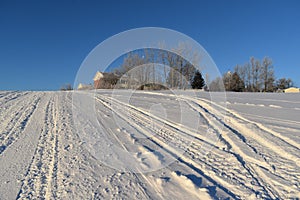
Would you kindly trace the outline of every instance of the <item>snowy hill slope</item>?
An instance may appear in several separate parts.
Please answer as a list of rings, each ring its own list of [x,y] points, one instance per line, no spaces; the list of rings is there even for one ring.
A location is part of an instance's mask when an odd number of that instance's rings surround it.
[[[211,102],[209,93],[199,92],[195,98],[189,91],[181,91],[176,95],[169,92],[144,92],[120,91],[114,94],[109,90],[100,90],[95,93],[79,92],[75,94],[70,92],[0,92],[0,199],[219,199],[275,199],[300,198],[300,94],[246,94],[228,93],[225,102]]]

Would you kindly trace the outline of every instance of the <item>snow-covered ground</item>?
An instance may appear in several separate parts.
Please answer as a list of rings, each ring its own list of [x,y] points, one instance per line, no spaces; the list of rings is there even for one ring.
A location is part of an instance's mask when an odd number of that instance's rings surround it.
[[[0,199],[228,199],[296,199],[300,197],[300,94],[265,94],[231,93],[214,93],[185,91],[169,92],[120,91],[100,90],[96,92],[12,92],[0,91]]]

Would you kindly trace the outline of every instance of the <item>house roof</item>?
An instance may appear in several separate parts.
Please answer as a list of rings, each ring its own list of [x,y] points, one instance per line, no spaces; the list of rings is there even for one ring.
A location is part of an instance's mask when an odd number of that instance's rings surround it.
[[[99,80],[104,77],[103,73],[102,73],[98,71],[97,71],[93,79],[94,81]]]

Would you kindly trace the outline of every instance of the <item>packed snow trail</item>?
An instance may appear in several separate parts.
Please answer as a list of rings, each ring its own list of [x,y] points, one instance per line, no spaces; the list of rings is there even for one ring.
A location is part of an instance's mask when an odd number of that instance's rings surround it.
[[[3,119],[10,119],[10,123],[6,124],[1,124],[2,129],[1,132],[1,136],[5,136],[8,139],[2,140],[2,146],[6,145],[1,154],[0,155],[0,180],[1,178],[0,187],[0,199],[9,199],[16,198],[26,171],[34,154],[35,148],[38,142],[39,135],[42,130],[43,122],[40,117],[43,111],[45,105],[48,100],[47,97],[43,98],[41,97],[45,94],[41,92],[39,93],[33,93],[23,98],[16,102],[12,100],[16,104],[12,104],[8,107],[7,112],[1,112],[2,116],[7,116]],[[8,128],[11,132],[7,133]],[[41,99],[38,102],[37,99]],[[5,141],[11,141],[8,143]]]
[[[217,125],[218,121],[215,117],[211,117],[211,119],[215,119],[217,122],[210,121],[206,114],[207,110],[202,111],[198,109],[196,110],[207,120],[211,127],[215,128],[220,133],[220,137],[222,137],[230,147],[228,152],[232,154],[236,157],[236,161],[235,165],[240,164],[242,168],[244,168],[256,183],[262,190],[260,192],[263,198],[279,198],[286,194],[278,194],[281,193],[273,183],[274,181],[278,184],[276,180],[270,180],[262,171],[261,166],[265,171],[267,168],[267,173],[271,173],[275,170],[275,166],[270,164],[264,159],[258,159],[262,155],[256,149],[248,144],[245,138],[244,138],[237,144],[228,135],[231,131],[235,136],[238,132],[231,127],[229,125],[225,124],[229,132],[223,133],[222,124]],[[120,110],[116,111],[121,114],[122,110],[126,110],[127,114],[135,110],[135,117],[129,116],[123,118],[125,119],[129,119],[137,121],[136,124],[141,124],[141,127],[144,127],[151,122],[147,122],[147,117],[151,116],[151,114],[142,111],[129,105],[123,104],[114,100],[112,101],[115,103],[120,103]],[[183,143],[185,148],[188,147],[188,150],[185,149],[187,153],[200,151],[200,149],[193,149],[193,146],[189,146],[190,139],[186,138],[188,141],[184,143],[184,139],[181,139],[175,136],[177,132],[163,131],[168,134],[160,136],[162,139],[166,139],[166,137],[170,137],[175,140],[178,144],[179,149]],[[238,196],[238,193],[243,189],[238,187],[243,181],[246,186],[247,183],[246,180],[243,180],[237,183],[236,188],[239,188],[239,191],[234,195]],[[220,184],[224,184],[232,188],[227,182],[223,182],[222,179],[224,177],[216,177]],[[185,130],[185,128],[181,126],[179,127],[174,124],[172,125],[178,129]],[[247,146],[250,146],[250,147],[249,152],[244,153],[244,151],[247,151]],[[235,139],[241,139],[242,135],[238,135]],[[166,130],[166,127],[160,127],[160,130]],[[128,105],[132,110],[125,109]],[[209,170],[206,169],[206,174],[210,174]],[[216,161],[210,166],[217,165]],[[234,176],[237,177],[239,173],[235,173]],[[187,163],[193,163],[190,159]],[[194,166],[198,166],[198,164],[194,162]],[[109,106],[106,104],[102,101],[103,105]],[[142,112],[145,116],[143,117],[140,113]],[[166,140],[168,141],[164,143],[169,143],[171,140]],[[200,163],[205,163],[205,161],[200,161]],[[184,134],[184,130],[181,135],[182,137]],[[199,165],[198,170],[202,169]],[[152,130],[153,132],[157,132],[157,130]],[[250,152],[250,156],[246,154]],[[227,157],[226,153],[223,157]],[[258,193],[260,189],[256,189]],[[176,154],[174,151],[174,149],[172,153]],[[178,158],[181,156],[177,154]],[[231,169],[227,169],[228,172]],[[285,190],[288,188],[282,188]],[[181,158],[184,160],[185,158]],[[297,182],[297,178],[295,181]],[[166,123],[170,124],[169,122]]]
[[[229,101],[240,101],[239,105],[232,103],[226,108],[222,102],[211,102],[206,93],[199,93],[198,97],[191,96],[188,92],[176,95],[165,92],[148,92],[136,91],[129,102],[121,96],[115,95],[109,90],[103,90],[96,93],[78,92],[94,104],[89,108],[82,102],[74,102],[74,92],[0,92],[0,117],[0,199],[184,199],[227,199],[293,199],[300,198],[300,152],[298,119],[293,119],[298,123],[290,123],[292,118],[282,119],[279,126],[271,123],[272,119],[263,124],[258,122],[247,109],[250,105],[245,103],[249,101],[259,107],[264,98],[245,99],[229,94]],[[300,98],[296,96],[291,99],[277,100],[275,95],[269,106],[264,102],[266,110],[276,113],[281,109],[289,109],[294,116],[297,111],[294,107],[299,107]],[[118,157],[118,152],[113,152],[118,148],[122,150],[134,164],[128,166],[136,171],[122,170],[122,166],[126,167],[125,158]],[[183,124],[180,115],[179,105],[189,112],[183,117],[188,119]],[[283,101],[288,101],[293,107],[284,108]],[[105,152],[110,152],[106,161],[101,157]],[[100,143],[104,137],[108,139],[109,144]],[[95,139],[95,144],[88,142],[88,138]],[[193,122],[199,122],[199,127],[192,126]],[[163,109],[166,109],[167,117],[163,116]],[[125,94],[132,91],[121,91]]]
[[[299,195],[299,189],[297,188],[299,185],[299,147],[298,149],[299,144],[260,124],[252,122],[222,107],[228,114],[226,117],[226,123],[219,118],[218,117],[219,111],[215,110],[214,107],[207,104],[207,100],[192,99],[187,97],[182,98],[188,100],[188,104],[206,119],[209,125],[220,133],[220,135],[230,147],[229,152],[235,155],[235,156],[240,163],[249,173],[265,193],[262,197],[267,198],[287,198],[291,194]],[[286,168],[295,172],[295,174],[288,174]],[[122,104],[121,108],[126,108],[126,104]],[[135,109],[140,113],[141,109]],[[131,108],[134,106],[127,105]],[[165,95],[169,97],[173,95]],[[125,112],[129,112],[127,108]],[[149,117],[149,113],[145,114]],[[137,117],[137,119],[141,119],[141,117]],[[287,182],[291,180],[291,184]],[[161,96],[163,94],[156,94]],[[281,148],[284,147],[285,151]]]

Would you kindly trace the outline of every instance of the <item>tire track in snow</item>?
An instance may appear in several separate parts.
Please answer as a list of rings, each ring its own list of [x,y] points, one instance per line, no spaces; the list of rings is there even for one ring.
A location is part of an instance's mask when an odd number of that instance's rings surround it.
[[[269,163],[266,155],[262,153],[255,147],[248,142],[249,137],[254,139],[262,145],[264,145],[270,149],[284,158],[288,157],[287,158],[299,166],[299,159],[293,155],[289,154],[278,146],[274,145],[271,141],[267,141],[259,136],[257,136],[257,133],[251,130],[244,127],[239,123],[245,124],[250,123],[256,128],[262,131],[267,132],[281,140],[297,149],[299,145],[293,141],[261,125],[244,118],[233,112],[213,102],[209,102],[209,101],[205,99],[198,100],[188,97],[179,96],[184,100],[204,117],[209,124],[220,133],[221,137],[225,139],[233,148],[232,154],[233,152],[235,154],[242,164],[257,181],[261,187],[262,187],[267,191],[270,196],[269,198],[275,198],[286,197],[287,194],[282,192],[287,186],[281,189],[274,185],[273,182],[278,182],[275,180],[270,180],[264,173],[261,169],[266,170],[268,173],[273,174],[274,177],[280,177],[275,174],[275,166]],[[241,142],[247,146],[252,150],[254,154],[261,156],[263,158],[262,162],[253,157],[246,155],[240,147],[244,145],[235,145],[236,141],[232,140],[229,133],[233,133],[230,135],[235,135]],[[224,116],[221,111],[231,114],[231,118],[227,121],[218,116]],[[212,106],[208,105],[210,103],[219,108],[219,111],[215,110]],[[225,119],[229,119],[227,115]],[[233,120],[238,119],[238,122]],[[195,107],[192,103],[196,104]]]
[[[187,198],[198,199],[199,197],[203,198],[208,195],[208,191],[212,192],[211,189],[206,189],[206,187],[211,188],[207,185],[205,186],[194,185],[193,180],[188,178],[190,176],[183,176],[187,178],[181,180],[185,183],[177,183],[180,185],[174,188],[174,182],[169,184],[167,180],[166,184],[173,189],[178,190],[184,190],[188,189],[188,194],[182,195],[177,196],[169,193],[168,191],[164,191],[164,187],[160,186],[162,180],[160,174],[157,178],[157,172],[163,173],[163,176],[170,175],[169,179],[176,182],[183,177],[177,175],[178,171],[176,170],[181,168],[177,161],[172,163],[172,167],[168,165],[162,169],[145,174],[137,168],[136,170],[139,171],[136,175],[138,179],[148,185],[145,189],[146,192],[147,188],[151,188],[154,190],[154,194],[150,195],[151,199],[156,198],[160,199],[171,198]],[[135,122],[128,123],[126,120],[125,122],[134,129],[132,130],[128,127],[121,130],[117,129],[117,134],[113,132],[110,128],[106,128],[105,124],[110,123],[109,121],[105,122],[102,122],[103,118],[101,117],[97,120],[101,123],[104,131],[109,129],[108,134],[113,135],[112,138],[117,138],[116,140],[123,149],[128,152],[136,152],[136,158],[142,165],[146,165],[148,168],[148,164],[155,163],[161,163],[162,156],[156,155],[153,149],[155,149],[160,145],[153,141],[147,140],[143,140],[143,145],[140,141],[138,137],[137,139],[131,131],[136,130],[134,125],[131,124]],[[188,170],[187,168],[183,169],[189,171],[189,174],[202,173],[198,169],[190,165]],[[106,113],[102,110],[100,115],[105,117]],[[185,162],[179,158],[180,161],[186,165],[190,164]],[[186,188],[184,187],[186,183],[191,184]],[[128,128],[129,128],[129,132],[122,132]],[[217,198],[214,194],[212,198]],[[118,120],[122,120],[121,118]],[[201,179],[205,179],[204,177]],[[205,176],[205,174],[202,175]]]
[[[137,180],[136,183],[138,186],[138,188],[144,190],[141,192],[142,191],[138,191],[144,195],[143,199],[150,199],[154,197],[154,195],[158,195],[161,199],[163,199],[162,197],[156,189],[155,187],[152,187],[153,190],[155,190],[155,194],[151,194],[147,191],[150,190],[146,188],[142,183],[145,183],[151,185],[151,184],[148,178],[142,172],[137,169],[135,170],[139,171],[137,175],[135,172],[129,172],[130,174],[131,175]],[[131,152],[128,147],[129,146],[122,142],[124,142],[124,137],[120,138],[120,136],[117,136],[110,128],[106,126],[105,122],[101,121],[104,119],[98,118],[98,121],[101,126],[106,133],[114,138],[123,150],[127,152]],[[130,142],[133,142],[128,138],[126,139]],[[140,144],[141,149],[144,146]],[[113,192],[116,193],[118,193],[118,191]]]
[[[278,180],[272,178],[283,178],[279,176],[273,171],[275,170],[274,165],[271,165],[265,157],[257,150],[252,145],[248,144],[246,138],[243,137],[243,132],[240,133],[226,123],[225,129],[228,129],[224,135],[226,139],[226,142],[234,146],[234,151],[227,152],[234,155],[243,167],[251,176],[258,186],[262,188],[262,190],[257,189],[256,188],[254,192],[260,196],[266,198],[286,198],[289,194],[288,190],[286,190],[288,186],[283,186],[283,188],[277,186],[283,184],[276,181]],[[235,142],[227,136],[228,133],[232,133],[232,135],[236,135],[239,140],[243,143],[242,145],[246,144],[250,149],[252,149],[255,154],[262,156],[263,160],[256,160],[257,158],[244,154],[235,143]],[[211,127],[218,129],[219,126],[219,132],[223,133],[222,130],[224,124],[217,125],[220,121],[214,117],[216,115],[210,115],[209,122],[211,125]],[[120,109],[115,112],[121,112],[129,106],[132,109],[136,109],[138,114],[142,113],[144,112],[140,109],[123,103],[120,108]],[[147,127],[146,119],[145,117],[144,121],[138,121],[143,127]],[[202,111],[198,109],[197,110],[207,117],[206,108],[203,108]],[[271,179],[263,171],[273,174]],[[293,191],[291,194],[296,194],[294,193],[298,191]],[[128,118],[134,118],[128,115],[127,119]],[[130,112],[130,109],[127,109],[127,112]],[[146,116],[149,117],[149,113],[147,113]],[[110,100],[106,100],[107,104]],[[136,118],[138,119],[141,117],[139,116]],[[100,97],[103,99],[105,97]],[[261,191],[258,193],[256,192]]]
[[[278,198],[282,197],[286,198],[287,193],[283,192],[287,186],[282,189],[275,186],[273,182],[278,182],[275,180],[270,180],[261,169],[266,171],[276,177],[280,177],[275,174],[275,166],[269,163],[266,155],[258,151],[258,149],[248,142],[249,137],[254,139],[262,145],[268,148],[278,154],[283,158],[287,158],[299,166],[299,159],[293,155],[289,154],[278,146],[274,145],[271,141],[267,141],[248,128],[243,126],[248,123],[253,124],[255,128],[273,135],[283,141],[297,149],[298,144],[288,139],[282,137],[277,133],[273,131],[242,117],[237,114],[233,114],[230,110],[223,107],[213,102],[211,102],[205,99],[195,99],[188,97],[180,96],[179,98],[186,101],[192,107],[201,114],[211,126],[213,128],[220,133],[220,135],[233,148],[232,153],[235,154],[239,161],[263,189],[268,192],[269,198]],[[244,153],[244,145],[251,149],[254,155],[258,155],[264,159],[262,160],[257,160],[257,158],[250,156]],[[221,119],[226,115],[221,113],[231,114],[232,116]],[[235,135],[239,140],[233,140],[232,136]],[[213,106],[219,107],[216,111]],[[236,142],[240,142],[240,145],[237,145]],[[243,150],[239,148],[243,145]],[[157,95],[163,95],[162,93]],[[213,105],[209,105],[210,102]],[[235,121],[236,118],[239,121]]]
[[[195,99],[187,96],[180,95],[168,94],[153,92],[147,92],[147,94],[149,94],[166,97],[174,97],[193,102],[197,103],[203,107],[205,103],[204,109],[205,108],[210,111],[212,110],[213,115],[217,117],[219,115],[218,114],[222,116],[230,114],[233,118],[244,124],[247,123],[252,125],[253,127],[258,129],[278,138],[282,141],[299,150],[300,150],[300,144],[282,135],[281,134],[266,127],[262,124],[252,121],[243,117],[236,112],[233,111],[212,101],[203,98],[199,98]],[[275,151],[280,155],[282,155],[283,150],[279,150],[275,148],[270,150]],[[291,160],[297,161],[298,160],[300,165],[300,159],[292,157]],[[267,145],[271,147],[272,145],[273,144],[269,144],[266,140],[262,145],[268,144]],[[263,100],[274,101],[282,101],[280,100],[268,99],[264,99]],[[297,103],[299,102],[294,102],[288,101],[286,102],[293,103]],[[214,106],[219,109],[218,110],[214,109],[213,105]],[[238,125],[239,123],[238,122],[233,125]],[[238,127],[244,129],[242,128],[244,127],[240,126]],[[254,133],[253,133],[252,135],[258,135]],[[256,99],[258,100],[262,100],[262,99]],[[228,125],[228,123],[223,123]],[[220,110],[222,111],[217,111]]]
[[[75,129],[74,120],[74,113],[71,109],[72,107],[80,113],[86,113],[86,108],[75,105],[70,97],[71,93],[66,93],[61,109],[63,118],[59,126],[59,130],[64,131],[64,134],[59,134],[59,148],[63,155],[59,163],[60,169],[58,172],[59,184],[60,185],[58,198],[63,199],[69,199],[73,198],[78,199],[118,199],[122,198],[145,199],[150,199],[145,190],[142,182],[141,184],[133,173],[122,173],[112,169],[104,165],[92,156],[83,145],[82,138],[80,137],[81,131],[87,131],[86,129],[80,130]],[[80,115],[76,117],[81,117],[85,118],[86,116]],[[93,127],[92,123],[86,125]],[[87,123],[91,123],[89,119]]]
[[[86,152],[86,148],[81,141],[83,139],[78,134],[88,131],[88,135],[91,132],[97,131],[97,129],[89,130],[82,127],[83,129],[74,130],[74,135],[72,134],[72,140],[80,142],[72,148],[70,152],[75,154],[77,166],[73,167],[72,173],[74,177],[78,177],[76,182],[84,182],[88,181],[90,183],[79,186],[75,185],[69,190],[75,191],[76,197],[77,198],[106,199],[118,199],[122,196],[123,197],[135,199],[150,199],[148,192],[149,189],[145,187],[144,182],[141,182],[139,177],[134,173],[119,172],[118,170],[115,170],[103,164],[87,151]],[[74,123],[72,117],[83,118],[88,123],[84,126],[91,127],[96,126],[89,120],[85,119],[91,116],[81,115],[81,113],[87,113],[87,110],[77,105],[73,103],[73,109],[78,110],[74,113],[79,114],[79,116],[70,116],[71,124]],[[70,126],[74,128],[74,125]],[[76,192],[80,190],[80,193]],[[86,170],[89,169],[90,171]]]
[[[15,116],[26,108],[26,106],[28,106],[30,102],[26,101],[28,99],[34,98],[32,97],[37,95],[35,94],[37,93],[33,93],[29,95],[25,95],[25,94],[20,98],[18,98],[14,100],[8,101],[7,104],[3,105],[1,105],[0,120],[0,131],[2,131],[4,129],[6,125],[10,123],[11,120],[14,120]],[[25,97],[25,101],[24,99]]]
[[[273,198],[287,198],[291,195],[299,194],[299,181],[300,174],[297,175],[290,172],[291,169],[297,172],[300,164],[300,160],[296,153],[291,154],[284,149],[293,148],[293,152],[299,152],[299,144],[288,138],[266,127],[259,123],[254,122],[241,116],[238,114],[215,103],[210,101],[218,110],[218,111],[213,107],[207,104],[208,100],[203,99],[201,100],[194,100],[194,102],[201,107],[203,106],[210,115],[216,118],[219,122],[224,123],[225,127],[235,130],[235,133],[242,134],[245,139],[244,143],[248,146],[252,146],[256,150],[256,154],[261,156],[264,160],[258,163],[254,160],[246,156],[243,156],[247,162],[251,164],[252,171],[256,173],[261,181],[270,194],[274,193]],[[227,112],[230,119],[225,124],[218,116],[219,109]],[[258,146],[254,147],[247,142],[250,138],[257,142]],[[287,144],[288,146],[283,148],[276,143],[278,141]],[[272,155],[268,152],[264,151],[266,147],[279,156]],[[270,135],[272,138],[272,142],[263,136]],[[246,124],[250,124],[251,129],[245,126]],[[269,164],[270,167],[264,166],[264,163]],[[285,184],[289,182],[293,182],[293,184]],[[286,166],[284,168],[280,165]],[[276,179],[282,180],[280,182]],[[291,185],[295,186],[297,187],[291,187]],[[280,158],[280,162],[278,162]]]
[[[22,162],[25,158],[32,161],[30,166],[27,170],[26,176],[23,182],[18,198],[22,199],[27,197],[29,199],[39,198],[42,199],[62,199],[71,198],[76,199],[90,197],[103,199],[104,198],[117,198],[125,189],[120,185],[128,183],[123,198],[128,194],[133,195],[134,192],[140,192],[149,190],[143,183],[148,182],[138,175],[132,174],[129,175],[116,172],[107,168],[100,164],[87,152],[81,146],[81,142],[77,132],[73,130],[73,117],[70,109],[67,103],[55,94],[51,95],[51,99],[48,104],[42,103],[43,99],[39,101],[36,109],[26,123],[24,128],[27,134],[31,132],[37,135],[36,130],[32,128],[32,131],[27,130],[32,122],[42,124],[43,130],[33,158],[25,155],[29,146],[26,146],[13,148],[22,139],[16,139],[6,151],[0,154],[1,162],[7,162],[4,157],[13,149],[17,153],[9,155],[15,155],[16,160],[10,161],[18,163]],[[186,154],[178,160],[183,164],[209,180],[220,189],[224,191],[233,198],[242,198],[237,191],[237,184],[241,183],[240,191],[254,192],[259,190],[247,185],[242,180],[227,183],[225,179],[216,175],[215,173],[225,173],[221,165],[228,165],[221,157],[229,158],[233,153],[219,146],[215,146],[215,152],[207,156],[207,159],[202,159],[200,149],[202,144],[205,143],[205,137],[200,136],[193,144],[188,138],[194,138],[192,131],[168,122],[170,126],[164,126],[165,132],[147,126],[150,117],[157,127],[162,124],[161,120],[138,108],[129,108],[129,113],[124,113],[124,109],[127,105],[120,104],[118,110],[128,123],[132,123],[131,118],[135,123],[132,125],[150,138],[154,136],[149,131],[155,133],[158,137],[152,142],[166,148],[169,153],[177,157],[181,154],[171,147],[165,146],[165,143],[178,139],[178,142],[182,142],[182,148],[186,150]],[[24,109],[28,108],[28,112],[33,99],[43,95],[31,95],[9,102],[5,105],[11,105],[10,109],[14,112],[24,113]],[[264,182],[268,177],[264,170],[270,170],[270,167],[261,168],[261,166],[251,164],[252,168],[249,168],[250,172],[258,174],[260,183],[265,184],[266,190],[276,191],[276,185],[272,184],[273,180],[270,182]],[[231,165],[225,166],[229,168],[242,165],[236,161],[238,160],[230,158]],[[41,117],[36,117],[37,112],[44,113],[43,105],[47,106],[44,122]],[[1,180],[5,180],[3,174],[10,172],[3,172],[8,169],[1,167],[4,163],[0,164],[0,171]],[[13,187],[9,188],[10,183],[6,181],[1,184],[0,191],[5,191],[3,185],[7,184],[8,190],[19,187]],[[9,170],[15,173],[19,172],[17,164]],[[108,187],[106,188],[101,181],[105,179]],[[0,192],[0,199],[8,199],[3,197],[7,197]],[[71,101],[70,95],[66,95],[66,101]],[[282,198],[284,193],[280,191],[278,198]],[[31,185],[38,187],[32,190],[28,187]],[[23,138],[25,134],[19,134],[19,138]],[[72,162],[72,167],[69,166],[68,159]],[[148,198],[147,194],[138,196]],[[266,198],[269,196],[256,196],[257,198],[262,197]],[[39,161],[43,164],[38,168]],[[20,106],[23,100],[25,106]],[[188,144],[190,145],[188,149],[184,146]],[[238,179],[239,174],[233,174]],[[107,195],[113,196],[104,196],[107,188]],[[247,160],[247,162],[255,162],[252,160]],[[93,187],[98,184],[99,188]],[[207,145],[211,144],[208,140]],[[14,105],[20,102],[20,105]],[[176,131],[177,128],[182,131]],[[185,133],[190,136],[184,136]],[[56,105],[58,101],[60,105]],[[16,121],[20,122],[20,118]],[[229,122],[225,121],[229,126]],[[23,174],[20,170],[19,174]],[[70,187],[66,186],[70,183]],[[140,190],[134,187],[141,188]],[[32,138],[32,140],[39,138]]]
[[[0,99],[4,96],[10,93],[9,91],[0,91]]]
[[[6,104],[14,103],[15,100],[20,100],[18,99],[22,98],[28,94],[29,94],[29,92],[25,92],[11,91],[13,92],[8,92],[3,96],[0,98],[0,105],[1,107],[6,106],[7,106]]]
[[[15,91],[4,91],[0,93],[0,102],[4,101],[2,100],[5,99],[9,99],[8,95],[9,96],[11,94],[15,93]]]
[[[273,198],[286,198],[291,195],[299,195],[299,181],[300,174],[297,172],[300,165],[300,159],[297,154],[299,151],[300,144],[266,127],[259,123],[254,122],[241,116],[237,113],[226,108],[218,104],[202,98],[196,99],[186,96],[175,96],[177,97],[196,104],[198,108],[195,108],[206,117],[212,125],[212,127],[218,128],[225,138],[234,146],[234,152],[240,154],[242,159],[241,162],[249,163],[249,170],[252,171],[260,182]],[[244,145],[252,149],[254,157],[243,153]],[[162,96],[173,96],[175,95],[152,93]],[[278,142],[285,144],[284,148],[278,145]],[[234,135],[239,139],[237,140],[231,140]],[[277,156],[270,154],[273,151]],[[286,184],[289,180],[293,183]],[[264,160],[257,159],[257,156],[261,158]],[[227,115],[224,119],[221,116]],[[265,151],[266,148],[272,151]],[[235,144],[237,141],[240,145]],[[282,164],[286,167],[281,167]],[[270,175],[273,178],[269,178]]]
[[[52,185],[52,178],[56,175],[52,173],[54,173],[57,160],[56,155],[57,146],[56,134],[57,136],[56,127],[55,116],[57,111],[55,106],[56,102],[53,96],[52,96],[48,103],[45,111],[44,126],[43,130],[39,138],[39,142],[36,148],[35,153],[30,164],[23,181],[22,186],[16,199],[30,199],[34,198],[43,199],[50,199],[55,198],[56,191],[54,189],[57,187]]]
[[[237,136],[243,144],[249,147],[256,155],[257,151],[252,145],[250,145],[247,141],[242,134],[228,125],[221,121],[212,114],[204,107],[198,104],[199,108],[195,106],[189,102],[190,106],[200,113],[202,117],[204,117],[208,124],[219,133],[222,138],[231,146],[231,153],[233,153],[237,159],[241,164],[248,172],[251,176],[259,185],[261,187],[267,192],[267,198],[275,198],[279,196],[277,189],[273,186],[269,189],[269,185],[274,185],[267,179],[263,180],[260,176],[260,173],[256,172],[259,171],[255,165],[261,166],[261,163],[256,162],[255,158],[253,158],[243,152],[245,150],[241,150],[239,145],[237,145],[235,141],[227,135],[230,133]],[[268,170],[272,171],[272,166],[268,163],[262,166],[268,169]],[[254,166],[251,166],[253,162]],[[265,161],[266,163],[266,158]]]
[[[210,103],[227,113],[231,115],[234,120],[238,120],[243,122],[246,123],[250,124],[256,128],[262,131],[266,132],[284,142],[297,149],[298,150],[300,150],[300,144],[294,141],[289,138],[284,136],[279,133],[268,128],[261,124],[250,120],[243,117],[237,113],[224,107],[217,104],[213,102],[209,102],[208,100],[202,99],[200,100],[203,101],[202,104],[205,102],[207,106],[207,103]],[[272,151],[276,151],[274,152],[277,153],[282,156],[282,149],[275,148],[271,148]],[[264,141],[262,145],[266,145],[270,147],[275,146],[272,144],[270,144],[266,141]],[[215,108],[214,110],[211,106],[211,111],[216,113]],[[235,124],[231,124],[234,126],[238,126],[238,124],[236,121]],[[298,160],[291,156],[290,156],[292,160]],[[250,134],[253,135],[257,135],[254,133]],[[297,166],[300,166],[300,162],[299,160],[299,165]],[[287,120],[282,120],[285,121],[289,121]],[[215,114],[216,116],[218,115],[216,114]],[[241,128],[240,125],[239,128]],[[261,142],[260,139],[259,142]]]
[[[24,98],[23,101],[26,102],[32,102],[33,97],[41,98],[37,107],[30,118],[27,122],[23,132],[19,134],[19,138],[8,147],[0,156],[0,175],[1,179],[0,186],[0,199],[15,199],[21,187],[24,175],[26,172],[34,154],[38,142],[38,138],[43,126],[41,120],[40,116],[44,111],[44,107],[49,97],[42,92],[32,92],[32,98]]]
[[[52,160],[51,158],[49,169],[50,171],[47,178],[48,182],[45,197],[47,199],[56,199],[57,197],[56,193],[57,191],[57,185],[58,157],[58,133],[57,124],[59,120],[58,115],[59,110],[58,106],[59,100],[59,96],[56,94],[53,101],[54,101],[54,105],[52,113],[52,117],[53,121],[52,120],[53,125],[52,134],[54,134],[51,139],[52,140],[51,144],[50,149],[52,153]]]
[[[100,98],[102,99],[98,99],[101,103],[111,109],[127,122],[132,124],[131,120],[135,120],[133,126],[155,143],[159,146],[164,149],[177,159],[178,158],[184,164],[191,169],[196,171],[207,179],[220,189],[232,197],[234,198],[238,197],[227,188],[232,188],[233,185],[215,176],[211,179],[211,175],[214,174],[214,170],[208,170],[211,169],[218,170],[213,168],[214,163],[208,164],[203,160],[200,161],[200,163],[205,164],[208,169],[204,168],[196,162],[194,158],[190,156],[184,156],[175,149],[167,145],[172,139],[175,141],[181,141],[181,145],[179,148],[185,148],[182,150],[189,152],[190,150],[183,147],[189,144],[190,141],[186,141],[182,138],[178,138],[178,136],[176,136],[176,132],[169,130],[165,127],[160,127],[165,131],[160,131],[152,129],[145,129],[148,125],[149,120],[146,116],[148,115],[139,110],[135,112],[132,107],[127,107],[126,113],[134,113],[135,117],[129,117],[124,113],[124,109],[127,105],[123,104],[119,105],[119,110],[114,110],[116,103],[113,108],[107,102],[103,101],[103,97]],[[153,136],[150,132],[154,132],[160,137],[158,138]],[[194,153],[200,150],[198,149],[194,149]],[[251,190],[251,188],[244,186],[249,190]],[[160,126],[160,123],[155,125]]]
[[[24,130],[28,122],[38,106],[41,98],[39,95],[34,95],[30,100],[25,101],[26,103],[22,105],[20,110],[18,110],[15,112],[13,112],[14,116],[12,119],[3,121],[0,123],[6,124],[5,128],[2,131],[0,139],[0,155],[14,142],[18,139],[20,135]]]
[[[263,157],[265,161],[270,163],[273,160],[274,161],[281,159],[282,164],[286,165],[287,168],[293,167],[296,172],[300,165],[300,159],[297,153],[298,151],[300,154],[300,145],[292,139],[288,138],[273,130],[259,123],[254,122],[239,115],[239,114],[232,111],[212,102],[217,108],[222,109],[227,112],[230,119],[225,124],[226,126],[231,128],[237,130],[237,132],[242,134],[245,140],[253,139],[256,143],[256,153]],[[207,107],[214,117],[218,117],[218,112],[212,107],[207,105],[205,102],[208,102],[207,100],[203,100],[204,102],[194,102],[202,105],[204,104]],[[264,151],[265,147],[278,155],[277,156],[269,154]],[[275,165],[270,166],[274,169],[267,168],[272,174],[276,170]],[[281,147],[280,143],[288,146]],[[220,118],[217,120],[222,121]],[[289,173],[286,173],[288,177]],[[288,181],[291,178],[287,178]],[[270,156],[272,159],[270,161]],[[247,127],[250,125],[250,128]]]

